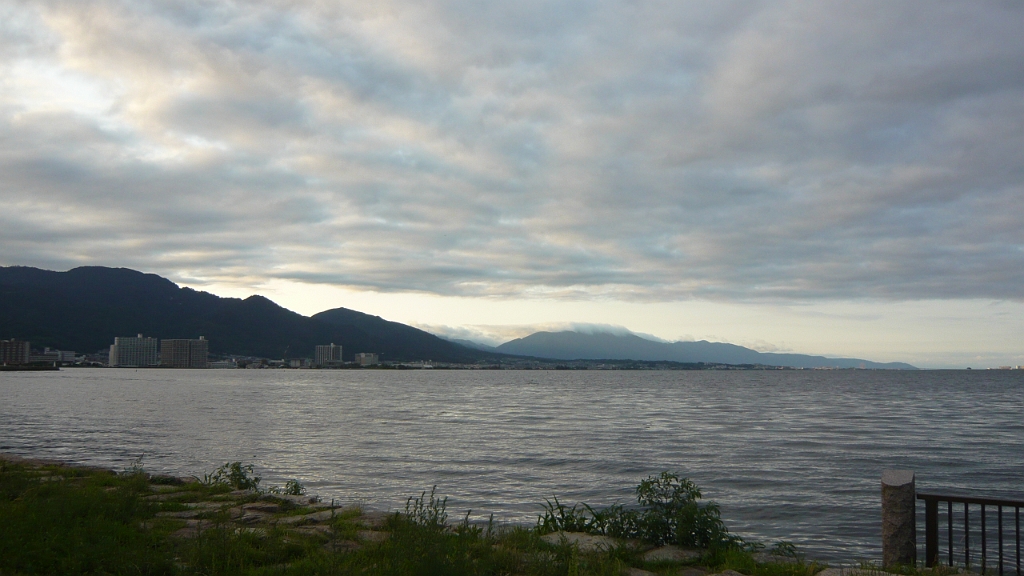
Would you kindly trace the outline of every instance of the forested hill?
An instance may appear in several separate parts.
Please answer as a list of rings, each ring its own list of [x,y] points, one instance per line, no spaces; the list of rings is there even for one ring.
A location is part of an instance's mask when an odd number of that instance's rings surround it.
[[[569,331],[557,332],[540,332],[502,344],[494,350],[504,353],[565,360],[582,359],[627,359],[649,361],[668,361],[686,363],[700,362],[739,365],[745,364],[810,368],[836,367],[845,368],[900,369],[915,370],[914,366],[899,362],[882,363],[853,358],[834,358],[797,354],[762,353],[751,349],[728,343],[700,341],[696,342],[656,342],[631,334],[619,334],[601,333],[588,334]]]
[[[382,360],[431,360],[443,362],[469,362],[492,359],[502,356],[468,348],[405,325],[347,309],[339,308],[307,317],[284,308],[263,297],[225,298],[179,286],[159,276],[122,268],[82,267],[62,272],[17,266],[0,268],[0,339],[17,338],[31,341],[34,347],[47,347],[91,353],[108,347],[116,336],[133,336],[140,333],[162,339],[207,337],[211,353],[239,354],[273,358],[312,357],[316,344],[341,344],[346,361],[359,352],[379,353]]]

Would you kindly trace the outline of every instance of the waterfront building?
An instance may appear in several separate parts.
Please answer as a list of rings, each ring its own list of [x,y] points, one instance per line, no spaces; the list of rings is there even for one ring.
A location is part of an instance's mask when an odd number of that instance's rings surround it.
[[[29,354],[29,363],[72,363],[76,361],[75,355],[74,351],[65,351],[53,349],[46,347],[42,353]]]
[[[330,345],[316,345],[313,364],[317,367],[321,367],[336,366],[342,364],[342,346],[331,343]]]
[[[0,340],[0,365],[17,364],[24,364],[29,362],[30,350],[30,342],[11,339],[9,340]]]
[[[160,344],[160,363],[162,367],[179,368],[208,368],[208,346],[209,342],[201,335],[198,339],[163,339]]]
[[[379,365],[378,357],[377,353],[356,353],[355,356],[355,363],[361,366]]]
[[[140,334],[135,337],[116,337],[114,344],[110,347],[109,358],[109,367],[144,367],[157,366],[159,361],[157,350],[158,342],[157,338],[147,337]]]

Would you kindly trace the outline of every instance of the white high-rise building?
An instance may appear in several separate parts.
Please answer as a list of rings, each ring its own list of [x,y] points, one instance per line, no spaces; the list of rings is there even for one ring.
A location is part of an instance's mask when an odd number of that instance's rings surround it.
[[[331,343],[330,345],[317,345],[315,349],[314,361],[313,365],[319,367],[336,366],[342,364],[342,346]]]
[[[140,333],[135,337],[116,337],[114,344],[110,347],[109,358],[109,367],[146,367],[158,365],[159,359],[157,351],[158,342],[157,338],[145,337]]]

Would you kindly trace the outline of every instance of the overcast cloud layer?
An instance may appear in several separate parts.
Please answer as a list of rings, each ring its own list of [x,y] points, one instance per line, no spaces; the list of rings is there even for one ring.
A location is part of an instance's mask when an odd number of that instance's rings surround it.
[[[420,2],[0,1],[0,262],[63,269],[83,264],[128,266],[182,280],[252,282],[281,278],[387,291],[418,291],[450,295],[539,296],[653,301],[693,298],[753,301],[959,298],[1024,299],[1024,4],[1017,2],[610,2]]]

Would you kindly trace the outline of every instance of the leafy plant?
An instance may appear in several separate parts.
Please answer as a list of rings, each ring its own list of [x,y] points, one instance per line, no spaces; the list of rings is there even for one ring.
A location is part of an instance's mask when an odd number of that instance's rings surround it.
[[[220,485],[227,485],[237,490],[249,490],[258,491],[261,477],[253,475],[254,471],[253,465],[249,464],[245,465],[238,461],[230,463],[226,463],[211,474],[205,474],[203,478],[200,482],[205,485],[209,486]]]
[[[147,474],[143,465],[144,453],[134,460],[128,466],[124,468],[121,474],[124,476],[146,476]]]
[[[287,480],[283,493],[287,495],[293,495],[298,496],[306,494],[306,489],[297,479]]]
[[[742,539],[729,533],[721,518],[718,506],[714,502],[700,503],[702,495],[696,483],[668,471],[642,479],[636,489],[638,509],[629,509],[617,504],[597,511],[585,503],[568,508],[555,500],[554,504],[548,501],[543,515],[538,518],[537,531],[543,533],[553,532],[559,530],[598,533],[620,538],[635,538],[657,545],[673,544],[696,548],[738,547],[744,544]]]
[[[439,531],[447,529],[447,521],[448,515],[446,511],[447,497],[441,499],[436,497],[436,485],[431,490],[428,498],[425,491],[418,497],[408,499],[405,508],[405,517],[415,525]]]
[[[541,533],[548,533],[560,531],[573,532],[590,532],[594,526],[593,516],[588,517],[584,509],[593,512],[586,504],[581,505],[577,504],[570,508],[563,504],[555,496],[553,505],[550,500],[545,500],[544,513],[538,517],[537,531]]]

